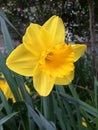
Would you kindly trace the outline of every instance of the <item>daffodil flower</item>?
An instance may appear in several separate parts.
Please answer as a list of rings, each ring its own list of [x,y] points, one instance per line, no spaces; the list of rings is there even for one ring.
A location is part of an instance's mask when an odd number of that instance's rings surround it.
[[[6,98],[9,99],[9,98],[13,100],[14,103],[15,101],[15,99],[12,93],[8,84],[3,75],[0,75],[0,78],[3,78],[1,79],[0,80],[0,88],[3,92]]]
[[[88,127],[86,122],[84,118],[82,118],[82,126],[87,127]]]
[[[42,96],[47,96],[52,91],[54,84],[61,85],[66,85],[70,83],[73,80],[74,76],[74,62],[75,62],[79,59],[86,49],[86,45],[82,44],[73,44],[73,45],[65,43],[65,30],[64,25],[62,21],[62,19],[57,16],[53,16],[41,26],[40,25],[31,23],[28,27],[25,34],[23,38],[22,44],[21,44],[13,51],[12,52],[7,59],[6,63],[9,68],[17,73],[18,73],[25,76],[31,76],[33,77],[34,87],[38,93]]]
[[[7,100],[10,99],[14,100],[13,101],[13,102],[17,102],[16,101],[12,92],[6,80],[7,79],[5,79],[3,74],[1,74],[0,77],[1,78],[0,81],[0,88],[3,92]],[[30,90],[27,85],[25,85],[27,91],[30,95]],[[20,94],[21,92],[19,88]]]

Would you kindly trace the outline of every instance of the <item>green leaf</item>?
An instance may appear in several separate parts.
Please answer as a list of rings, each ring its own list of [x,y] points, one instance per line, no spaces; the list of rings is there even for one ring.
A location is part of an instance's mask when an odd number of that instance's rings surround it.
[[[1,31],[2,31],[5,45],[8,52],[8,55],[14,48],[13,47],[11,38],[9,33],[5,22],[3,18],[0,16],[1,27]]]
[[[68,119],[70,123],[71,127],[72,125],[73,130],[76,130],[77,129],[75,123],[76,125],[76,120],[74,116],[73,109],[72,111],[72,107],[68,102],[64,102],[64,99],[63,101],[64,107],[64,111],[63,111],[64,113],[66,108],[66,114],[68,115]]]
[[[18,112],[13,112],[15,113],[12,113],[8,115],[1,119],[0,120],[0,125],[4,124],[6,122],[14,116],[17,115]]]
[[[79,95],[77,93],[73,84],[70,84],[68,85],[71,92],[74,97],[74,98],[79,99]]]
[[[40,113],[36,113],[32,108],[30,105],[26,104],[27,106],[28,111],[33,119],[34,119],[35,122],[40,129],[41,130],[56,130],[55,126],[52,122],[48,122]]]
[[[55,108],[57,112],[56,112],[57,118],[59,122],[59,124],[61,128],[61,129],[66,130],[64,129],[69,130],[71,130],[73,127],[73,130],[76,130],[77,129],[75,123],[76,125],[76,123],[73,110],[72,109],[72,105],[70,105],[68,101],[65,102],[62,97],[62,100],[59,94],[60,93],[65,94],[65,91],[63,86],[57,86],[56,84],[56,91],[57,95],[56,93],[57,99],[55,97],[55,102],[58,102],[53,106],[57,106]]]
[[[42,112],[46,119],[49,120],[54,121],[54,110],[53,97],[52,92],[49,96],[45,97],[41,97],[41,106]]]
[[[11,109],[10,106],[9,106],[7,101],[1,89],[0,92],[0,97],[4,107],[8,115],[9,114],[11,113]]]
[[[66,130],[66,126],[67,120],[65,114],[66,116],[66,112],[65,112],[63,108],[62,110],[62,106],[59,106],[62,104],[58,104],[57,100],[58,101],[59,100],[55,98],[55,95],[53,95],[53,101],[54,105],[55,115],[56,120],[58,120],[57,126],[58,125],[62,130]],[[61,100],[60,99],[60,101],[61,101]]]
[[[96,117],[98,117],[98,110],[95,108],[82,101],[78,99],[75,99],[75,98],[68,95],[69,94],[63,94],[65,95],[60,94],[61,97],[66,100],[73,104],[74,104],[74,103],[78,105],[78,107],[82,108],[84,110],[90,114]]]
[[[2,102],[7,114],[11,114],[12,112],[11,108],[8,103],[2,91],[0,89],[0,97]],[[13,126],[14,130],[17,130],[16,123],[14,119],[12,121],[12,118],[9,122],[9,127],[11,127],[11,130]]]
[[[2,124],[0,127],[0,130],[4,130]]]
[[[23,37],[21,35],[14,26],[9,20],[6,16],[4,12],[2,12],[4,11],[0,9],[0,15],[4,20],[5,21],[8,23],[10,27],[12,27],[13,30],[21,37]]]

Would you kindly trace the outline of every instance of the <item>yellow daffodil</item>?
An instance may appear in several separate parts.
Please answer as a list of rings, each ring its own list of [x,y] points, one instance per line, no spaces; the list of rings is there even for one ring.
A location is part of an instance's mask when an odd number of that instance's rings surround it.
[[[87,124],[85,119],[83,117],[82,119],[82,126],[87,127]]]
[[[85,127],[87,127],[86,121],[85,123],[83,120],[82,125]]]
[[[64,25],[61,19],[57,16],[53,16],[41,26],[40,25],[31,23],[27,29],[25,34],[23,37],[23,43],[18,46],[9,56],[7,59],[6,63],[9,68],[17,73],[18,73],[25,76],[32,76],[33,78],[34,86],[37,92],[42,96],[46,96],[50,93],[53,88],[54,84],[62,85],[66,85],[70,83],[73,79],[74,75],[74,62],[75,62],[79,59],[86,49],[86,45],[82,44],[75,44],[71,45],[65,43],[65,30]]]
[[[5,79],[3,75],[0,75],[0,79],[1,77],[0,82],[0,88],[3,92],[7,99],[9,99],[9,98],[13,100],[14,103],[15,101],[15,99],[11,91],[9,86],[8,85],[8,84]]]
[[[15,98],[14,98],[13,94],[7,82],[2,73],[2,75],[0,75],[0,77],[1,79],[0,79],[0,88],[2,90],[6,98],[7,98],[7,101],[8,99],[12,99],[14,103],[15,102]],[[27,92],[30,94],[30,90],[27,85],[25,85]],[[20,90],[19,91],[20,91]],[[21,93],[21,92],[20,92]]]

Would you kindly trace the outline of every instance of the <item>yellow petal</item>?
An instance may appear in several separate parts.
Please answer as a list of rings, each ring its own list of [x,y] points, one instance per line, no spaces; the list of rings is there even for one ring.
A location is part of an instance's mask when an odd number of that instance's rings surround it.
[[[39,95],[44,96],[50,95],[48,94],[52,91],[54,84],[55,80],[54,82],[55,79],[44,73],[40,71],[35,75],[34,75],[33,79],[34,87],[39,94]]]
[[[35,71],[38,61],[39,57],[37,57],[32,53],[27,50],[23,44],[20,45],[11,53],[7,59],[6,63],[9,68],[15,72],[25,76],[33,76],[34,71]]]
[[[82,121],[82,126],[87,127],[88,127],[86,122],[84,121]]]
[[[30,94],[30,88],[25,84],[26,89],[29,94]]]
[[[48,47],[49,49],[50,41],[50,37],[48,32],[39,25],[35,24],[31,23],[33,24],[30,24],[26,31],[25,35],[23,37],[23,43],[27,49],[30,49],[28,50],[36,54],[37,55],[43,50],[47,49]]]
[[[11,100],[12,98],[14,103],[15,101],[15,99],[10,89],[10,88],[7,83],[5,79],[1,80],[0,81],[0,88],[3,92],[7,99],[11,98]],[[0,78],[4,77],[5,76],[1,75]]]
[[[87,47],[85,44],[72,44],[71,46],[73,49],[75,57],[74,61],[76,62],[83,54],[85,51]]]
[[[15,99],[8,85],[6,81],[5,82],[5,86],[4,84],[5,89],[4,94],[8,100],[8,98],[10,98],[14,99],[12,100],[15,101]]]
[[[54,44],[64,43],[65,37],[65,29],[62,19],[57,16],[52,16],[49,20],[44,23],[43,27],[50,33],[51,37],[51,43]]]
[[[6,88],[5,82],[6,83],[4,79],[2,80],[0,80],[0,89],[4,92]],[[1,76],[0,75],[0,77],[1,77]]]
[[[72,81],[74,77],[74,71],[73,71],[68,75],[64,76],[64,78],[56,78],[55,84],[60,85],[67,85],[72,82]]]

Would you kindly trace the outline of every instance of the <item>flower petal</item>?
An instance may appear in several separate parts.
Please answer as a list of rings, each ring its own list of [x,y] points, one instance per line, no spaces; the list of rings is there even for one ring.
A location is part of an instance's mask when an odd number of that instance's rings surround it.
[[[15,99],[10,89],[10,88],[7,83],[5,79],[1,79],[0,82],[0,88],[3,92],[7,99],[12,98],[15,103]],[[4,78],[3,74],[2,76],[1,74],[0,78]]]
[[[83,54],[85,51],[87,47],[85,44],[72,44],[71,46],[74,52],[75,57],[74,61],[76,62]]]
[[[64,43],[65,37],[65,29],[62,19],[57,16],[52,16],[49,20],[45,22],[43,26],[50,34],[52,39],[50,40],[52,40],[51,43],[51,44],[55,44]]]
[[[32,52],[33,50],[33,54],[35,51],[35,54],[39,54],[42,50],[44,50],[48,48],[50,44],[50,36],[48,32],[43,28],[40,26],[41,25],[31,23],[27,29],[25,35],[23,37],[23,43],[27,49],[28,49]]]
[[[73,81],[74,75],[74,71],[73,71],[68,75],[67,75],[63,78],[56,78],[55,84],[60,85],[69,85],[67,84],[71,83],[72,79]]]
[[[11,53],[7,59],[6,63],[9,68],[17,73],[18,73],[25,76],[32,76],[34,72],[34,71],[36,68],[38,61],[38,57],[37,57],[32,53],[27,50],[23,44],[20,45]]]
[[[6,82],[3,87],[5,87],[5,90],[4,91],[2,90],[4,93],[7,99],[10,98],[12,98],[14,102],[15,100],[15,99],[12,92],[11,92],[10,88],[7,83],[8,82],[4,81]]]
[[[46,74],[41,71],[40,71],[35,75],[34,75],[33,79],[34,87],[38,93],[42,96],[45,96],[49,95],[49,94],[52,90],[54,85],[55,79],[54,78],[49,76],[49,75]]]

